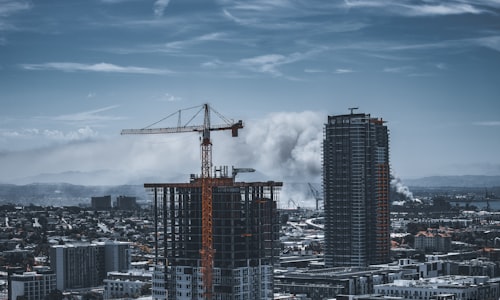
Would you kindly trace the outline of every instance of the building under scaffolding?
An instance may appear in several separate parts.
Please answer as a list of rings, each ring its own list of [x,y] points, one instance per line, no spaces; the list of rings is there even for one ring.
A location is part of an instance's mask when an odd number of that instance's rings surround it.
[[[236,182],[234,176],[228,176],[226,168],[222,168],[215,177],[210,178],[212,191],[212,224],[214,257],[212,274],[213,280],[212,299],[273,299],[273,261],[279,258],[279,247],[277,203],[281,182]],[[157,296],[153,295],[154,299],[163,299],[168,295],[168,299],[204,299],[202,260],[200,250],[202,246],[202,180],[192,175],[190,183],[148,183],[144,185],[152,194],[155,213],[156,246],[155,253],[157,269],[163,271],[158,278],[164,278],[164,282],[159,284],[168,290],[162,297],[160,289]]]

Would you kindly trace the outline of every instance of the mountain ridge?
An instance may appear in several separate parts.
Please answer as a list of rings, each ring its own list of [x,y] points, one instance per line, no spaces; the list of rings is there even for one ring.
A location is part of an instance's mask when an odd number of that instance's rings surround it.
[[[430,176],[412,179],[405,179],[403,180],[405,184],[411,187],[466,187],[470,188],[475,187],[496,187],[500,186],[500,175],[452,175],[450,176]]]

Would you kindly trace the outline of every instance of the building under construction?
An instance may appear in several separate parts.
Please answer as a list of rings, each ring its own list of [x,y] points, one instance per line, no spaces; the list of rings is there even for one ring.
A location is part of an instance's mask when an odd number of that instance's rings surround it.
[[[212,197],[212,216],[213,258],[211,299],[273,299],[273,262],[279,255],[278,219],[276,202],[282,182],[235,182],[235,173],[228,176],[227,168],[223,168],[211,179]],[[152,192],[155,209],[155,224],[157,240],[156,255],[158,264],[163,265],[165,284],[169,299],[207,299],[204,286],[201,249],[203,232],[202,219],[202,179],[192,176],[190,183],[148,183],[144,186]]]
[[[273,262],[279,253],[277,213],[276,205],[280,182],[234,182],[237,172],[254,171],[253,169],[233,169],[230,177],[226,166],[212,171],[212,144],[210,131],[230,130],[233,137],[237,137],[239,129],[243,128],[243,121],[234,122],[227,119],[205,103],[190,121],[203,111],[204,115],[203,125],[181,125],[181,110],[178,111],[178,126],[166,128],[149,128],[157,122],[145,128],[122,130],[122,134],[164,134],[194,132],[201,132],[201,177],[192,176],[189,183],[144,184],[152,191],[154,200],[155,246],[155,255],[157,270],[162,270],[162,274],[155,273],[155,279],[161,278],[162,282],[153,281],[153,299],[207,299],[273,299]],[[219,125],[211,125],[211,111],[226,123]]]

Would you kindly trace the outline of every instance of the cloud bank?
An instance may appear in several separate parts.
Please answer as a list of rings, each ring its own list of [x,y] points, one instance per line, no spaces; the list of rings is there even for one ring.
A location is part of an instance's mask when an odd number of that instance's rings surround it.
[[[159,17],[163,16],[165,10],[169,4],[170,2],[170,0],[156,0],[154,4],[154,12],[155,16]]]
[[[70,62],[48,62],[50,63],[34,64],[22,64],[21,67],[26,70],[49,70],[53,71],[74,72],[82,71],[89,72],[117,73],[142,74],[149,74],[156,75],[169,74],[173,72],[163,69],[147,68],[143,67],[131,66],[121,66],[113,64],[108,63],[86,64]]]
[[[75,184],[99,184],[103,185],[126,184],[142,184],[145,180],[181,182],[187,182],[191,173],[200,173],[200,149],[198,136],[193,134],[118,136],[106,139],[99,136],[94,128],[83,128],[72,136],[59,131],[52,133],[66,139],[66,143],[55,143],[43,148],[19,151],[0,151],[0,163],[2,167],[0,174],[0,182],[22,184],[29,180],[43,182],[44,175],[51,174],[50,178],[52,182],[61,173],[60,181],[65,183],[64,173],[75,172],[89,175],[78,177],[81,182],[68,182]],[[321,174],[321,161],[322,121],[326,116],[316,112],[302,112],[300,113],[280,113],[272,114],[262,119],[249,122],[237,138],[232,138],[228,132],[216,132],[212,133],[213,145],[213,161],[216,166],[223,165],[254,168],[258,171],[252,177],[245,176],[244,180],[268,180],[302,182],[319,182]],[[4,135],[3,137],[13,139],[17,137]]]

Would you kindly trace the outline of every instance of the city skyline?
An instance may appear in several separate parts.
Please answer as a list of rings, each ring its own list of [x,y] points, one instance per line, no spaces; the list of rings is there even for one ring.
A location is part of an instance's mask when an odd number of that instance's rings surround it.
[[[2,0],[0,4],[0,97],[3,105],[0,115],[0,183],[25,183],[50,179],[86,184],[141,184],[142,179],[185,180],[187,174],[200,172],[198,136],[181,135],[144,137],[127,137],[118,135],[122,128],[142,128],[179,109],[208,103],[228,118],[243,119],[245,126],[237,140],[223,133],[214,134],[214,164],[256,168],[256,177],[292,182],[321,180],[321,153],[322,129],[328,115],[348,113],[348,107],[359,107],[359,111],[386,119],[391,136],[390,151],[392,173],[402,179],[436,175],[500,175],[500,127],[498,95],[500,91],[500,2],[491,0],[471,1],[401,1],[396,4],[383,0],[348,1],[329,3],[322,1],[182,1],[94,0],[75,4],[64,1],[37,2]]]

